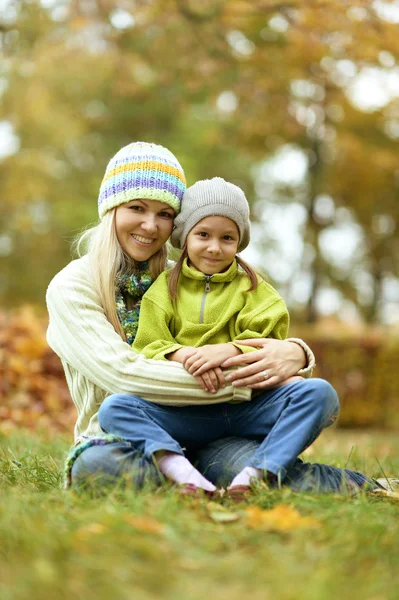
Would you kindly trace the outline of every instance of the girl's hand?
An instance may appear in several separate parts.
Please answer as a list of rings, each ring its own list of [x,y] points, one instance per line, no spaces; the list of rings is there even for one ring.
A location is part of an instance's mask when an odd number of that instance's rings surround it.
[[[169,360],[179,362],[184,365],[184,363],[196,350],[196,348],[187,346],[179,349],[167,355],[166,358]]]
[[[201,376],[206,372],[217,367],[220,367],[223,362],[229,358],[242,354],[239,349],[230,343],[225,343],[221,344],[209,344],[195,349],[195,350],[183,363],[186,370],[193,376]],[[223,383],[222,387],[224,387],[224,378]]]
[[[224,376],[222,370],[218,367],[207,370],[201,375],[195,378],[200,381],[199,382],[204,391],[212,393],[216,393],[220,387],[225,387]]]
[[[254,347],[259,349],[255,351],[247,353],[225,360],[220,366],[224,368],[240,366],[237,370],[226,375],[225,380],[238,387],[247,386],[253,389],[266,389],[274,387],[282,383],[289,378],[297,374],[306,364],[306,357],[304,351],[298,344],[289,341],[265,338],[261,339],[239,341],[240,345],[245,345]]]

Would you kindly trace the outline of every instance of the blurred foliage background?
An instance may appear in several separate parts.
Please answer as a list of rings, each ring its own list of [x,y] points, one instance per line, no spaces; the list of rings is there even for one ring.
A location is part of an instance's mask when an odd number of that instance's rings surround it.
[[[399,320],[399,240],[397,236],[399,175],[398,147],[399,129],[399,1],[293,0],[46,0],[0,0],[0,307],[14,307],[27,303],[43,304],[48,280],[70,260],[70,238],[95,219],[98,190],[107,162],[120,147],[134,140],[156,141],[175,151],[185,169],[189,185],[199,178],[221,175],[243,187],[252,206],[253,242],[246,256],[262,268],[287,300],[295,323],[312,322],[327,314],[338,314],[342,319],[391,325]]]
[[[343,401],[342,425],[396,425],[399,406],[398,358],[399,286],[399,239],[397,234],[399,177],[398,145],[399,133],[399,1],[287,0],[0,0],[0,386],[2,427],[17,426],[71,428],[74,415],[59,363],[44,342],[46,319],[25,306],[29,304],[44,309],[44,294],[50,278],[70,260],[70,240],[83,228],[96,222],[98,191],[107,162],[120,147],[134,140],[154,141],[170,148],[184,165],[189,185],[199,178],[221,176],[243,187],[252,208],[253,229],[251,245],[245,256],[263,270],[288,302],[295,328],[316,350],[319,372],[336,386]]]

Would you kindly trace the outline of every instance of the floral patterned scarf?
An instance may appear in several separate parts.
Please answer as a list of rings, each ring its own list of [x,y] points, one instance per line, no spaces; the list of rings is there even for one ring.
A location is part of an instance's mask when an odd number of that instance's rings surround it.
[[[147,261],[139,264],[138,272],[130,275],[122,275],[118,277],[116,289],[116,306],[117,314],[127,338],[127,342],[131,345],[133,343],[137,333],[140,309],[141,299],[144,294],[149,288],[153,281],[149,272]]]

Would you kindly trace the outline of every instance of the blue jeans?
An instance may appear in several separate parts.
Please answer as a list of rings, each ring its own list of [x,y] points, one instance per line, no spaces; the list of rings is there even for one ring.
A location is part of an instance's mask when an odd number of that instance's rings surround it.
[[[278,475],[282,481],[286,477],[288,469],[293,466],[299,454],[315,440],[324,428],[335,422],[339,412],[339,404],[336,392],[328,382],[320,379],[310,379],[297,382],[263,392],[251,401],[237,404],[227,403],[211,405],[193,405],[181,407],[158,405],[128,394],[115,394],[105,399],[99,410],[99,424],[105,432],[115,434],[125,439],[147,459],[160,449],[180,454],[200,448],[219,439],[232,436],[249,438],[260,443],[249,458],[247,465]]]
[[[71,473],[72,485],[75,489],[92,490],[101,493],[110,487],[123,485],[139,490],[146,485],[159,486],[163,483],[152,460],[148,460],[127,441],[101,445],[93,445],[84,450],[74,462]],[[375,484],[362,473],[321,464],[305,463],[298,457],[287,471],[283,484],[296,492],[333,493],[352,494],[364,489],[375,489]],[[238,473],[244,468],[259,446],[258,442],[240,438],[231,437],[218,439],[195,452],[188,453],[188,458],[204,475],[218,487],[227,486]]]

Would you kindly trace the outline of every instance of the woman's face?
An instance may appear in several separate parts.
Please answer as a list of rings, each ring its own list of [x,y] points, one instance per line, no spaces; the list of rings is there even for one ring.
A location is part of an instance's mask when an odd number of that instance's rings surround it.
[[[126,254],[136,261],[142,262],[147,260],[162,248],[172,232],[173,222],[175,212],[169,205],[159,201],[146,199],[137,199],[117,207],[115,221],[117,238],[121,246]]]

